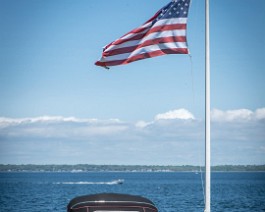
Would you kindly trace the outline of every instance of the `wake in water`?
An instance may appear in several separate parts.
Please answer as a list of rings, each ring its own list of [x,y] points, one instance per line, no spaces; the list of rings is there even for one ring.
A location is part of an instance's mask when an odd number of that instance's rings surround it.
[[[115,180],[106,182],[89,182],[85,181],[75,182],[57,182],[53,184],[58,184],[73,185],[114,185],[123,184],[124,182],[124,180],[122,179],[117,179],[119,180]]]

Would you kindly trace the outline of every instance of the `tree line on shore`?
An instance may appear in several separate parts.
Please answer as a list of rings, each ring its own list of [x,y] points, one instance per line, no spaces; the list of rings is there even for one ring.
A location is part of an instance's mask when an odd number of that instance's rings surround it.
[[[22,165],[0,164],[0,172],[100,172],[104,171],[115,172],[158,172],[195,172],[204,171],[204,167],[187,165],[179,166],[171,166],[149,165],[91,165],[87,164],[67,165],[38,165],[30,164]],[[248,171],[250,172],[265,171],[265,165],[222,165],[218,166],[213,166],[211,170],[216,172],[220,171],[233,172],[231,171],[238,172]]]

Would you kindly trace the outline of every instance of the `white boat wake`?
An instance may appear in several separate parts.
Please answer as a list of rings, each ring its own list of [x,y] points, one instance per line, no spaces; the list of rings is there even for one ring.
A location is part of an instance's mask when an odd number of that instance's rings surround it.
[[[90,182],[86,181],[72,182],[57,182],[53,184],[56,184],[72,185],[114,185],[123,184],[124,182],[124,180],[122,179],[117,179],[119,180],[115,180],[106,182]]]

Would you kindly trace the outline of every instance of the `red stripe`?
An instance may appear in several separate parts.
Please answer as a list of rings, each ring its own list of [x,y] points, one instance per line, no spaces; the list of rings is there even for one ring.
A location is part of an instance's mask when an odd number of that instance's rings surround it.
[[[143,28],[139,28],[135,29],[123,36],[121,38],[127,35],[132,33],[137,34],[135,33],[140,33],[149,28],[151,28],[148,32],[148,33],[150,32],[151,33],[161,31],[171,30],[180,29],[186,29],[186,24],[164,24],[166,25],[162,25],[153,27],[151,26]]]
[[[126,39],[121,39],[121,38],[117,40],[110,44],[113,45],[119,45],[129,41],[138,40],[139,40],[152,33],[157,32],[167,31],[174,30],[185,30],[186,28],[186,24],[173,24],[169,25],[163,25],[154,27],[150,29],[147,33],[143,34],[136,34],[130,38]],[[108,47],[110,46],[109,44]]]
[[[151,29],[148,33],[158,32],[162,31],[175,30],[179,30],[186,29],[186,24],[172,24],[168,25],[164,25],[158,26],[151,28]]]
[[[140,40],[146,36],[148,34],[135,34],[135,35],[127,39],[121,39],[121,38],[117,40],[110,44],[113,45],[119,45],[125,43],[129,41],[138,40]]]
[[[134,46],[121,48],[108,51],[102,53],[103,57],[106,57],[120,54],[132,52],[140,48],[148,46],[153,45],[164,43],[181,42],[186,42],[186,37],[184,36],[180,36],[176,37],[172,36],[173,37],[168,37],[156,38],[152,40],[148,40],[141,44]]]
[[[153,26],[150,25],[146,27],[140,27],[133,30],[127,33],[121,37],[121,38],[129,34],[134,33],[140,33]]]
[[[135,61],[153,57],[160,56],[167,54],[188,54],[188,49],[186,48],[178,48],[174,49],[163,49],[151,52],[138,55],[136,55],[132,57],[128,58],[124,60],[120,60],[104,62],[97,61],[95,64],[96,65],[105,67],[108,66],[122,65],[130,63]]]
[[[150,23],[154,21],[160,14],[162,9],[160,10],[151,18],[139,27],[134,29],[122,36],[123,37],[129,34],[134,33],[138,33],[143,31],[153,26],[151,26],[151,25],[147,27],[141,27],[147,24],[148,23]]]
[[[132,33],[138,33],[138,29],[142,29],[141,27],[147,24],[148,23],[150,23],[154,21],[160,14],[162,10],[161,8],[155,15],[143,24],[141,24],[143,25],[127,33],[123,36],[121,37],[125,37],[124,36],[129,34]],[[152,27],[150,26],[148,27],[144,27],[143,29],[146,29]]]

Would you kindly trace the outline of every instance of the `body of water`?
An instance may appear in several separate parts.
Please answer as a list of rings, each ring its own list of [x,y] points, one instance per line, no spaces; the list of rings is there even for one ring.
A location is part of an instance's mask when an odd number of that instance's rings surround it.
[[[179,211],[188,212],[204,211],[204,194],[201,182],[201,175],[190,172],[141,173],[133,172],[129,173],[117,172],[73,173],[23,173],[0,173],[0,211],[6,211],[10,212],[14,211],[27,212],[45,212],[49,211],[64,212],[69,201],[76,196],[99,193],[122,193],[145,196],[154,202],[158,208],[160,212],[175,212]],[[237,173],[219,172],[221,173],[212,173],[212,212],[245,212],[265,211],[265,173],[251,173],[247,172]],[[118,179],[124,180],[124,184],[118,184],[114,182]]]

